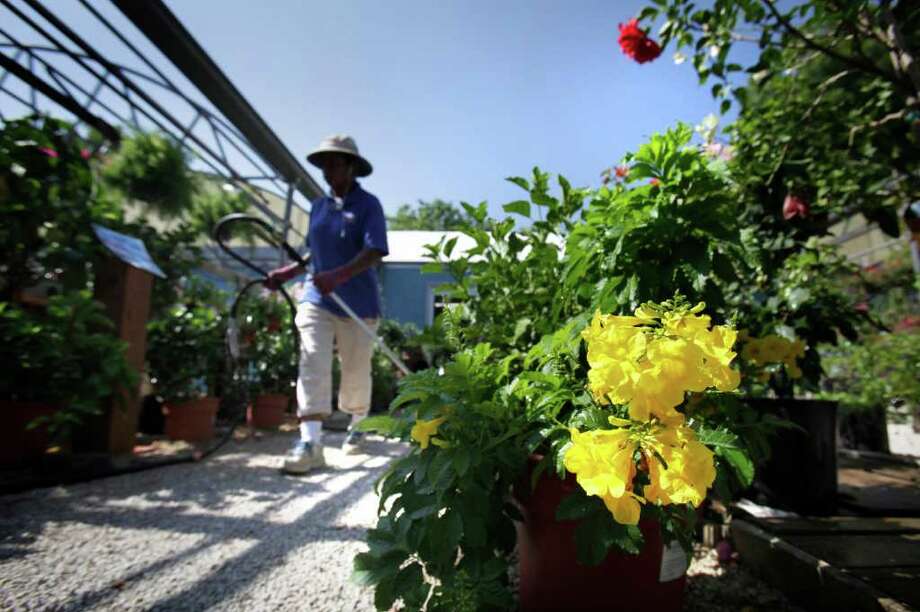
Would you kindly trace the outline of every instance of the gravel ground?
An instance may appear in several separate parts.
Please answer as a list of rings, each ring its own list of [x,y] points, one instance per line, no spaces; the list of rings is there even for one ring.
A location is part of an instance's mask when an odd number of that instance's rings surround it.
[[[281,476],[276,469],[293,436],[278,434],[232,443],[205,463],[172,466],[139,473],[0,498],[0,610],[260,610],[373,611],[372,592],[349,583],[352,556],[363,549],[364,530],[374,524],[377,500],[371,488],[389,460],[403,451],[403,445],[372,439],[368,455],[345,455],[337,449],[343,434],[326,434],[326,456],[331,467],[304,477]],[[700,548],[689,571],[686,610],[793,610],[781,596],[734,563],[720,566],[713,552]]]
[[[82,610],[373,610],[372,593],[348,582],[352,557],[363,548],[364,530],[375,522],[376,498],[371,488],[390,458],[402,452],[400,444],[370,441],[370,455],[345,455],[337,449],[343,434],[326,434],[328,468],[303,477],[282,476],[277,471],[281,456],[292,441],[291,435],[277,435],[231,443],[216,456],[201,464],[184,464],[70,486],[39,490],[0,499],[0,609]]]

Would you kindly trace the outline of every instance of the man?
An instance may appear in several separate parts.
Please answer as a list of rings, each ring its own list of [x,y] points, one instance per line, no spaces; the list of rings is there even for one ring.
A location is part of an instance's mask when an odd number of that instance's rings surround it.
[[[341,369],[341,381],[338,398],[339,409],[352,415],[344,449],[352,453],[359,448],[364,434],[354,430],[356,424],[367,415],[370,407],[373,341],[328,295],[334,291],[374,331],[381,311],[375,267],[388,252],[385,217],[378,199],[363,189],[355,178],[371,175],[372,165],[360,155],[353,139],[341,134],[325,139],[306,159],[320,169],[331,190],[330,195],[318,199],[312,203],[307,240],[314,274],[312,285],[306,289],[298,309],[296,324],[300,332],[301,348],[297,393],[300,437],[283,462],[283,471],[301,475],[325,464],[321,435],[322,419],[331,412],[333,344],[337,346]],[[293,264],[272,271],[265,283],[268,288],[276,289],[288,280],[305,272],[301,266]]]

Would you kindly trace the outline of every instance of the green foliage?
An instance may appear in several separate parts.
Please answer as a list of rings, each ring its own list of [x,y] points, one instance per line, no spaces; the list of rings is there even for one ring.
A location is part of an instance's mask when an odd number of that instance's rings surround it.
[[[49,431],[56,439],[67,439],[87,416],[100,413],[104,403],[112,396],[120,397],[121,390],[137,388],[138,374],[130,368],[125,358],[126,344],[112,334],[113,325],[100,303],[94,301],[87,290],[51,297],[46,309],[30,309],[15,303],[0,302],[0,361],[6,365],[0,370],[0,398],[20,401],[39,402],[62,408],[47,420]]]
[[[452,203],[438,199],[430,201],[419,201],[417,207],[413,208],[407,204],[402,204],[395,215],[387,219],[388,230],[426,230],[433,231],[462,230],[469,220],[462,210],[455,207]]]
[[[456,340],[467,346],[486,341],[502,354],[516,351],[522,353],[543,335],[552,332],[571,312],[571,305],[565,301],[558,282],[564,269],[563,256],[564,237],[573,225],[573,218],[581,209],[588,190],[572,188],[563,176],[557,178],[562,193],[557,197],[550,194],[549,175],[535,168],[531,181],[517,177],[507,179],[528,192],[529,200],[510,203],[505,208],[518,214],[536,212],[527,228],[515,229],[515,220],[509,217],[500,221],[487,218],[485,202],[477,206],[462,204],[472,221],[463,231],[476,245],[459,257],[451,257],[456,243],[454,239],[428,246],[432,259],[440,262],[453,277],[454,281],[441,287],[458,306],[439,323],[458,332]]]
[[[95,193],[91,170],[83,143],[66,123],[45,116],[6,121],[0,132],[0,263],[0,299],[9,300],[18,291],[32,286],[41,280],[56,281],[65,290],[81,290],[89,285],[91,278],[91,262],[105,251],[90,228],[93,222],[108,225],[120,219],[120,212],[114,202]]]
[[[839,401],[846,409],[865,410],[889,406],[894,402],[903,402],[913,407],[920,406],[920,378],[917,374],[920,363],[920,327],[865,337],[861,343],[847,342],[833,350],[829,350],[826,359],[828,371],[827,390],[823,396]]]
[[[156,133],[137,133],[123,140],[119,149],[108,162],[103,173],[104,180],[110,185],[123,193],[128,198],[142,202],[152,210],[168,218],[180,216],[192,206],[194,196],[198,190],[196,180],[189,168],[187,155],[182,147],[165,135]]]
[[[192,283],[187,289],[184,298],[187,303],[174,305],[159,318],[150,320],[147,327],[147,371],[157,394],[163,401],[178,402],[199,397],[218,395],[223,382],[225,352],[224,345],[226,322],[220,308],[214,305],[215,291],[204,285]]]
[[[415,445],[409,454],[395,461],[378,484],[382,514],[376,527],[368,532],[369,551],[355,557],[355,580],[375,587],[377,609],[389,609],[398,598],[407,609],[421,609],[431,593],[428,609],[507,610],[512,600],[508,586],[507,563],[514,546],[514,529],[507,500],[512,486],[526,464],[526,455],[520,440],[525,423],[501,385],[502,375],[490,346],[480,345],[459,353],[454,360],[445,365],[443,376],[431,369],[405,377],[389,416],[367,419],[361,427],[407,438],[415,422],[446,416],[437,433],[442,445],[431,444],[424,450]]]
[[[855,342],[868,318],[856,308],[857,298],[840,284],[840,277],[854,274],[855,268],[831,246],[812,240],[785,259],[780,268],[771,267],[772,253],[748,246],[758,262],[753,273],[729,285],[730,305],[737,325],[753,336],[760,337],[775,333],[790,339],[802,339],[807,345],[805,357],[798,362],[804,375],[796,384],[800,391],[816,391],[824,374],[819,347],[823,344],[835,345],[841,337]],[[778,395],[790,397],[794,394],[793,381],[783,377],[770,380],[770,386]],[[765,391],[767,387],[758,387],[748,379],[745,388],[750,394]]]
[[[701,84],[713,78],[712,95],[722,101],[723,113],[736,100],[742,109],[732,131],[737,163],[753,204],[764,208],[763,214],[778,218],[786,192],[800,193],[812,204],[813,218],[795,221],[799,229],[819,233],[830,215],[843,216],[859,212],[892,235],[897,235],[896,211],[901,205],[920,199],[918,96],[920,81],[907,66],[920,50],[920,10],[915,3],[879,3],[866,0],[828,3],[812,0],[781,4],[755,0],[732,1],[720,0],[705,9],[683,0],[668,0],[643,9],[641,19],[663,18],[662,42],[690,52]],[[752,63],[743,60],[750,55],[735,47],[755,42],[759,49]]]
[[[248,295],[240,302],[238,315],[241,361],[247,373],[245,377],[251,396],[267,394],[290,394],[298,376],[298,355],[296,345],[298,332],[294,326],[290,307],[280,294],[272,293],[260,295]]]
[[[746,268],[735,201],[724,167],[708,159],[695,147],[689,146],[693,130],[682,124],[662,134],[656,134],[633,155],[625,156],[629,171],[624,183],[598,190],[592,199],[581,224],[573,230],[566,244],[566,264],[563,277],[567,295],[587,308],[600,308],[607,313],[629,310],[646,301],[663,301],[678,291],[692,302],[705,301],[711,309],[719,312],[726,302],[720,282],[731,282]]]

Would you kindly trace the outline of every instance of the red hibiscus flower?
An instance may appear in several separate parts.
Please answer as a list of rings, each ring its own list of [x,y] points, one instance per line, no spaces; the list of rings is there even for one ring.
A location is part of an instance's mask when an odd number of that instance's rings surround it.
[[[88,149],[84,148],[80,150],[80,155],[84,160],[88,160],[92,155],[91,151]]]
[[[624,54],[641,64],[656,59],[661,53],[661,49],[657,42],[649,38],[645,32],[639,28],[637,19],[631,19],[625,24],[619,24],[619,36],[618,41]]]
[[[49,157],[54,158],[59,158],[58,152],[53,149],[46,147],[38,147],[38,150],[43,153]]]
[[[627,176],[629,172],[629,168],[624,165],[615,167],[615,174],[618,179],[622,179]]]
[[[785,197],[783,208],[783,216],[787,221],[797,217],[805,218],[809,215],[810,209],[809,204],[797,196],[790,194]]]
[[[660,180],[657,178],[654,177],[650,179],[649,184],[653,186],[657,186],[660,185]]]

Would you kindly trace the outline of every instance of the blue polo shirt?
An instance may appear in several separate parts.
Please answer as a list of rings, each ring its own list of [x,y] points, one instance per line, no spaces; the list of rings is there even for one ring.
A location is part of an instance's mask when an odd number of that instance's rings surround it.
[[[356,183],[344,199],[344,204],[339,211],[333,198],[327,195],[312,202],[307,239],[314,274],[334,269],[348,263],[364,249],[374,249],[386,255],[388,251],[385,216],[379,200]],[[339,286],[334,291],[361,318],[377,318],[381,315],[377,269],[372,267]],[[339,316],[348,316],[333,301],[329,296],[323,297],[311,281],[303,294],[302,301],[318,305]]]

